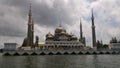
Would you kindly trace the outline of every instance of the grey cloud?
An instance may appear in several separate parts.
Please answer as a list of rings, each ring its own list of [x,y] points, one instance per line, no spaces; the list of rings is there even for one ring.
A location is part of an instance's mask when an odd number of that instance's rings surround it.
[[[73,21],[73,19],[70,15],[70,11],[72,11],[68,8],[66,8],[70,5],[66,5],[63,0],[56,0],[53,2],[53,6],[52,8],[48,7],[50,6],[46,4],[44,0],[40,0],[42,1],[40,3],[30,0],[32,1],[26,0],[1,0],[1,4],[3,4],[8,7],[11,8],[13,8],[14,6],[15,10],[21,10],[18,12],[12,14],[19,15],[19,18],[15,17],[13,17],[17,19],[17,20],[21,17],[22,19],[27,21],[27,16],[29,8],[29,4],[31,1],[32,5],[32,9],[33,17],[35,24],[39,24],[38,25],[43,27],[45,26],[49,27],[54,28],[60,24],[61,23],[71,25]],[[18,25],[21,25],[24,23],[27,23],[22,21],[21,20],[22,24],[20,22],[18,23],[18,22],[10,20],[11,21],[6,21],[6,19],[1,19],[3,21],[0,23],[5,25],[1,25],[0,28],[0,35],[17,36],[25,36],[25,30],[23,30],[27,27],[22,27],[21,29]],[[1,18],[5,16],[3,15],[6,14],[10,15],[9,14],[13,11],[5,12],[3,12],[6,11],[7,11],[7,9],[3,9],[5,10],[3,11],[0,11],[2,13],[3,13],[2,15],[1,13],[0,16]],[[5,23],[13,23],[9,25]],[[14,28],[18,26],[19,28]],[[18,24],[17,26],[17,22]]]
[[[73,21],[70,15],[70,9],[66,8],[70,5],[65,5],[65,2],[62,0],[55,0],[53,3],[53,7],[52,8],[48,7],[50,6],[46,4],[44,0],[40,0],[42,1],[40,3],[34,2],[36,1],[31,1],[32,5],[32,9],[34,21],[38,24],[40,24],[42,26],[43,25],[52,27],[57,25],[61,22],[69,24],[71,24]],[[6,0],[3,2],[7,4],[6,5],[14,6],[21,9],[22,12],[21,15],[27,15],[25,14],[28,10],[29,9],[25,7],[27,6],[28,8],[30,1],[29,0]]]
[[[2,20],[0,18],[0,23],[1,21],[0,26],[0,35],[5,36],[10,36],[17,37],[21,37],[25,36],[26,33],[25,30],[21,30],[23,29],[21,24],[20,26],[18,21],[18,25],[17,23],[13,23],[8,21]],[[8,24],[8,22],[9,22],[9,23]],[[12,23],[12,24],[11,25],[11,23]]]
[[[53,2],[53,7],[51,8],[46,4],[43,2],[37,4],[33,4],[33,8],[34,18],[35,22],[37,22],[37,24],[50,27],[54,27],[61,23],[65,23],[70,24],[74,21],[73,20],[70,15],[69,8],[68,10],[66,5],[65,7],[63,0],[55,0],[54,4]]]

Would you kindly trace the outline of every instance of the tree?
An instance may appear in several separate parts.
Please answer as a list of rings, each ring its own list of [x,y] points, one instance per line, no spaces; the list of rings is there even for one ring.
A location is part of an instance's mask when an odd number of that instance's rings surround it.
[[[118,42],[116,38],[117,37],[112,37],[112,40],[111,38],[110,43],[117,43]]]
[[[103,45],[99,40],[98,40],[96,44],[97,44],[97,49],[101,49]]]

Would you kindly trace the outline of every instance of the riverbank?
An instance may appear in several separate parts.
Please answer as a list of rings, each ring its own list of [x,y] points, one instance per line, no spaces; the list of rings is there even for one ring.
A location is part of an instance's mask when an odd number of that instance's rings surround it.
[[[107,54],[120,54],[120,51],[66,51],[68,50],[62,51],[45,51],[41,50],[43,51],[37,51],[32,50],[28,51],[5,51],[4,50],[3,55],[12,55],[10,56],[19,55],[95,55],[98,54],[96,55]]]

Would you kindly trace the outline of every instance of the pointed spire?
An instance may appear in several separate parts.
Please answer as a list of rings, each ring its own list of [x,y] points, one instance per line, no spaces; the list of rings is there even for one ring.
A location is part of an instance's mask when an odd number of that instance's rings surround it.
[[[91,11],[92,13],[92,19],[94,17],[93,12],[93,7]]]
[[[28,23],[31,24],[32,24],[32,13],[31,6],[31,2],[29,8],[29,12],[28,17],[29,15]]]
[[[94,18],[93,11],[93,7],[91,11],[92,13],[92,18],[91,16],[92,22],[93,27],[94,25]]]
[[[29,9],[29,16],[33,15],[32,14],[31,9],[31,4],[30,2]]]

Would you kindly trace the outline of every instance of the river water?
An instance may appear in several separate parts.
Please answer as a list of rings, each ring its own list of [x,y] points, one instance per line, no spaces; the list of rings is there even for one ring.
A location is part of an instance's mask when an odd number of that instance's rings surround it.
[[[52,55],[36,56],[3,56],[1,53],[0,55],[0,68],[120,68],[120,55]]]

